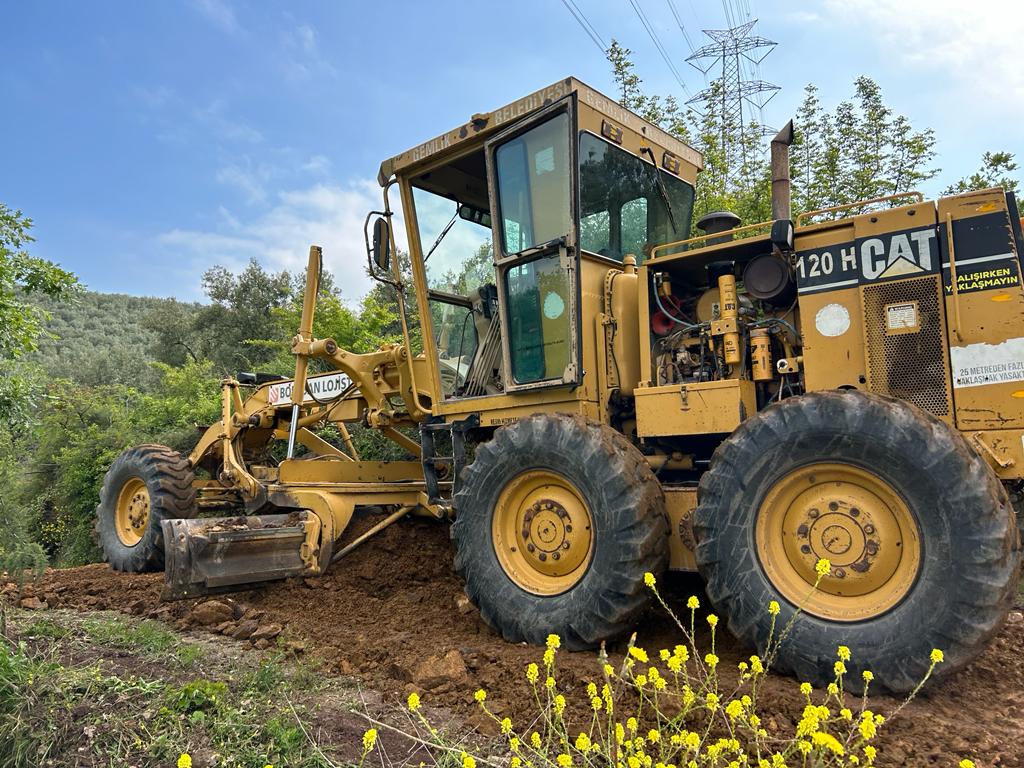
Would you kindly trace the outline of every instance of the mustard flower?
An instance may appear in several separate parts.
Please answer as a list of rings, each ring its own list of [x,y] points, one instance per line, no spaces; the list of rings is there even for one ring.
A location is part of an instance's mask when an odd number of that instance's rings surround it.
[[[375,746],[377,738],[377,730],[374,728],[370,728],[364,733],[362,741],[364,753],[370,752]]]
[[[407,702],[409,710],[412,712],[418,711],[421,705],[420,696],[415,692],[409,694]]]

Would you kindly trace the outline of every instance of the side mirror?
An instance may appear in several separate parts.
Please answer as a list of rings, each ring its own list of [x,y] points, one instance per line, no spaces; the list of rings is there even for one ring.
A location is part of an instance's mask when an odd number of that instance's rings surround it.
[[[391,256],[390,247],[390,228],[387,219],[383,217],[380,217],[375,220],[373,227],[372,254],[374,264],[383,272],[388,272],[390,268],[390,260]]]

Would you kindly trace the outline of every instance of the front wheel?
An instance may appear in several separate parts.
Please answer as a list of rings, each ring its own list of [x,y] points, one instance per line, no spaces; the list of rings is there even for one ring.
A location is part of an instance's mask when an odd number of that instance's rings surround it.
[[[718,448],[700,486],[695,522],[697,561],[715,608],[728,617],[732,631],[764,653],[772,620],[766,609],[772,599],[784,606],[775,628],[794,622],[780,649],[776,665],[818,685],[831,681],[838,645],[849,646],[853,656],[847,666],[854,676],[869,669],[882,686],[896,693],[910,690],[925,675],[933,647],[944,651],[943,675],[970,662],[1000,627],[1010,607],[1018,577],[1020,553],[1014,517],[1007,495],[992,471],[951,427],[907,403],[860,392],[820,392],[790,399],[752,416]],[[827,559],[832,567],[815,588],[817,561]]]
[[[167,447],[156,445],[143,445],[125,451],[113,462],[104,479],[96,512],[96,529],[105,560],[116,570],[134,572],[161,570],[165,564],[161,524],[163,519],[192,517],[195,508],[194,473],[183,456]]]
[[[641,453],[620,434],[606,426],[570,416],[540,414],[496,430],[493,439],[477,448],[474,460],[459,479],[455,500],[456,520],[452,527],[456,569],[465,581],[466,593],[479,608],[483,619],[509,641],[542,644],[549,633],[558,634],[569,649],[589,648],[628,631],[650,600],[650,592],[644,584],[644,573],[660,574],[668,565],[668,529],[662,489]]]

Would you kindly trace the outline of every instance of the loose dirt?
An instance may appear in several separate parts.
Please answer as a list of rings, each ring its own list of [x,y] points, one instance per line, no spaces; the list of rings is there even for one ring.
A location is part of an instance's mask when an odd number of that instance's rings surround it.
[[[160,619],[185,630],[221,633],[257,649],[280,643],[324,659],[329,669],[364,682],[399,707],[413,689],[424,694],[424,700],[453,710],[486,732],[488,725],[473,703],[473,691],[485,687],[492,710],[519,723],[530,720],[531,703],[523,672],[528,662],[540,660],[538,648],[509,644],[484,625],[467,601],[454,571],[446,526],[422,520],[405,520],[389,528],[339,563],[322,579],[295,579],[198,601],[160,602],[163,574],[129,575],[113,572],[105,564],[49,571],[28,596],[29,606],[113,610]],[[885,765],[956,765],[960,758],[970,757],[980,766],[1024,766],[1024,627],[1018,607],[992,645],[966,670],[928,686],[896,719],[885,725],[877,743]],[[772,676],[759,695],[762,708],[783,734],[792,730],[804,702],[793,679]],[[558,658],[559,683],[571,698],[581,699],[586,681],[599,679],[596,653],[561,653]],[[656,610],[638,628],[638,644],[653,650],[681,642],[673,623]],[[699,578],[679,574],[664,579],[669,604],[681,607],[690,593],[701,595]],[[722,633],[718,653],[730,668],[753,652]],[[871,702],[876,712],[888,713],[900,700],[879,696]],[[612,656],[623,652],[623,643],[608,649]],[[364,519],[356,531],[373,523]]]

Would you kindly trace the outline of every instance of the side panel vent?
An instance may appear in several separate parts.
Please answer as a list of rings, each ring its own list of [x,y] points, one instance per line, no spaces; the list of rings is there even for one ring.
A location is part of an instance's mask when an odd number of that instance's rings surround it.
[[[861,288],[864,313],[864,330],[867,353],[868,384],[871,391],[908,401],[937,416],[948,418],[951,411],[950,377],[946,352],[944,315],[941,303],[942,297],[938,275],[873,284]]]

